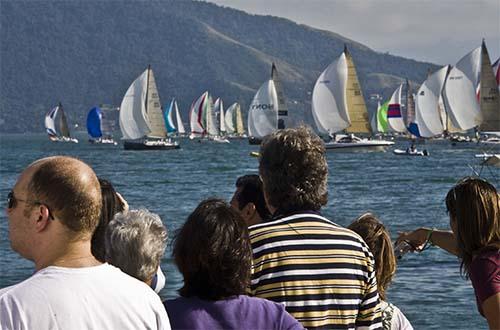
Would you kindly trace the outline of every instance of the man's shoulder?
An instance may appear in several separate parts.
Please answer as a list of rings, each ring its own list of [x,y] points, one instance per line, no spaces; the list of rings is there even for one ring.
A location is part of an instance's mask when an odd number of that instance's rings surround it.
[[[333,222],[327,218],[319,214],[312,212],[302,212],[263,223],[257,224],[249,227],[250,236],[254,239],[259,236],[264,235],[268,236],[281,235],[283,231],[290,230],[321,230],[322,235],[341,236],[354,241],[363,242],[359,235],[352,231]]]

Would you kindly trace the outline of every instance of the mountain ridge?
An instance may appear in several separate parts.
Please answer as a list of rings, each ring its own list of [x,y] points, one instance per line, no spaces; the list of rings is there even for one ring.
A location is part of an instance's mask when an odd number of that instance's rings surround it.
[[[189,105],[205,90],[209,90],[214,96],[223,98],[227,105],[239,101],[245,113],[255,91],[269,78],[272,62],[276,63],[291,112],[297,115],[296,121],[310,122],[310,95],[316,79],[324,68],[339,55],[347,44],[356,64],[365,99],[370,110],[376,105],[368,96],[374,93],[383,94],[386,99],[395,88],[397,80],[407,78],[416,84],[424,80],[429,68],[435,70],[437,65],[376,52],[368,47],[330,31],[320,30],[279,17],[248,14],[242,11],[205,2],[187,1],[138,2],[90,1],[0,1],[0,59],[1,82],[0,87],[0,131],[5,132],[43,131],[43,118],[46,112],[60,101],[64,104],[70,123],[84,124],[87,112],[94,106],[103,103],[119,106],[122,98],[131,82],[150,64],[154,71],[162,104],[166,105],[173,96],[178,100],[183,119],[186,123]]]

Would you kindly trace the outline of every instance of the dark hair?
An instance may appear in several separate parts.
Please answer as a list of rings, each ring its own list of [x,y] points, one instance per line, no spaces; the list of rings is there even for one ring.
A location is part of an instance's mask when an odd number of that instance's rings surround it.
[[[446,206],[452,221],[456,221],[456,232],[454,233],[457,241],[457,246],[461,260],[461,270],[468,278],[470,265],[474,256],[478,254],[483,250],[492,248],[496,249],[500,248],[500,199],[497,191],[494,186],[482,179],[473,177],[465,177],[458,182],[447,194],[446,199]]]
[[[117,213],[124,211],[124,206],[122,202],[118,197],[114,188],[110,181],[102,178],[98,178],[101,187],[102,203],[101,217],[100,218],[99,223],[91,239],[91,250],[93,255],[101,262],[105,262],[105,234],[107,225]]]
[[[47,205],[52,213],[56,215],[63,225],[76,235],[86,235],[92,233],[98,224],[102,205],[100,188],[98,180],[92,169],[85,163],[75,158],[64,156],[56,156],[40,160],[32,165],[35,169],[28,187],[29,194],[34,197],[33,199],[43,200]]]
[[[271,215],[267,207],[264,196],[263,191],[262,185],[262,181],[258,175],[252,174],[250,175],[245,175],[238,178],[236,182],[236,187],[241,188],[240,192],[236,196],[236,201],[238,202],[238,206],[240,210],[249,203],[253,203],[254,204],[259,215],[262,220],[270,219]]]
[[[386,300],[386,289],[389,286],[396,271],[396,261],[389,232],[386,229],[384,225],[380,222],[376,216],[371,213],[365,213],[356,219],[348,228],[360,235],[367,244],[375,259],[375,270],[377,281],[377,286],[379,294],[382,300]]]
[[[232,296],[246,294],[246,289],[250,281],[250,272],[252,253],[246,224],[241,215],[227,203],[220,199],[211,198],[201,202],[191,214],[174,238],[173,257],[184,279],[184,286],[178,291],[182,297],[191,297],[195,296],[207,300],[218,300]]]
[[[318,210],[327,203],[328,192],[327,187],[328,167],[325,156],[325,149],[323,141],[307,127],[302,126],[295,129],[287,129],[279,130],[267,137],[263,142],[260,149],[260,158],[259,169],[267,199],[269,204],[278,209],[278,212],[288,212],[306,210]]]

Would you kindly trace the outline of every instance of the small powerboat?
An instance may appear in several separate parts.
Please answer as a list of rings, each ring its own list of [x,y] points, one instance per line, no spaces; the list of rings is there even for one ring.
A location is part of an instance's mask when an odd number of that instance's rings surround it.
[[[414,156],[429,156],[429,152],[426,150],[420,151],[415,149],[411,149],[409,148],[405,150],[401,149],[394,149],[393,152],[395,155]]]

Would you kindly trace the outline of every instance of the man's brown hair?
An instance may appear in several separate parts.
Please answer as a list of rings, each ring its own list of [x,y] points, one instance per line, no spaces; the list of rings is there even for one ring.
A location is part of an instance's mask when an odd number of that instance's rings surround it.
[[[85,163],[75,158],[63,156],[57,156],[41,160],[39,164],[35,164],[35,169],[28,187],[28,192],[32,199],[43,201],[52,213],[69,229],[73,232],[80,234],[92,233],[98,224],[102,206],[100,185],[96,176],[92,169]]]
[[[327,203],[328,193],[327,189],[328,167],[325,156],[325,149],[323,141],[307,127],[301,126],[294,129],[285,129],[277,131],[265,139],[261,145],[259,171],[263,181],[267,200],[270,205],[278,209],[278,212],[288,212],[306,210],[318,210]]]

